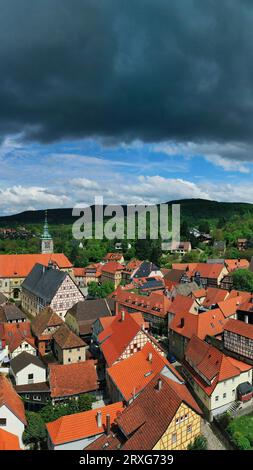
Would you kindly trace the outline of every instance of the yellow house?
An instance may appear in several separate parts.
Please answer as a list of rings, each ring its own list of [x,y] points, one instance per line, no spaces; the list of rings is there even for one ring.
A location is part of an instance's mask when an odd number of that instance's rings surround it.
[[[100,450],[106,448],[113,450],[180,450],[187,450],[189,444],[193,442],[201,433],[201,417],[202,413],[198,405],[183,382],[179,383],[160,373],[151,381],[130,405],[126,407],[116,421],[117,429],[107,433],[107,436],[103,436],[85,449],[88,450]]]

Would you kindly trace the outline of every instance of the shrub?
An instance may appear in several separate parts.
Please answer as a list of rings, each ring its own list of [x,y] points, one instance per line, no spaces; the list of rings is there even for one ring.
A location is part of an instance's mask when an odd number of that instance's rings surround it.
[[[205,436],[201,435],[197,437],[196,437],[193,442],[189,444],[187,449],[190,450],[207,450],[207,440]]]

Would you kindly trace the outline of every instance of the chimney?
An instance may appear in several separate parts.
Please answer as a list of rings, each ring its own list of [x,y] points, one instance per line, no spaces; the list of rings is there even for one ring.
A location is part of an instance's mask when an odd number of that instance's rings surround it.
[[[96,419],[97,417],[97,425],[100,429],[102,426],[102,413],[103,412],[99,411],[97,413]]]
[[[159,392],[162,388],[162,382],[161,378],[159,378],[157,384],[157,389]]]
[[[125,311],[122,311],[121,314],[121,321],[123,322],[125,319]]]
[[[107,414],[106,417],[106,435],[109,436],[110,434],[111,425],[110,414]]]
[[[148,356],[148,360],[151,364],[152,362],[153,357],[152,352],[149,352]]]
[[[180,321],[180,328],[183,328],[184,326],[184,322],[185,324],[184,319],[185,318],[181,318]]]

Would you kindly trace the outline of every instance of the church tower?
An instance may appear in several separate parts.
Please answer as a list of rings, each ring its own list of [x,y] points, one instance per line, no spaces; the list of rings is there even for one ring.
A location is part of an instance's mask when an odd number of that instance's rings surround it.
[[[54,245],[53,240],[49,232],[47,217],[47,210],[45,213],[45,219],[43,233],[41,239],[41,253],[44,254],[52,254],[54,251]]]

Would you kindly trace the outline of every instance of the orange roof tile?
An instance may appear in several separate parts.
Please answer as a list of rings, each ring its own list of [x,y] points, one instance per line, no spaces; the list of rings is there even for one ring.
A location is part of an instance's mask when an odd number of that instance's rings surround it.
[[[121,355],[129,344],[141,329],[140,323],[136,322],[132,315],[125,312],[125,318],[126,319],[122,320],[122,315],[115,316],[109,326],[106,328],[99,334],[98,339],[101,345],[100,346],[108,366],[111,366]],[[143,322],[144,325],[144,319]]]
[[[230,316],[234,315],[239,307],[241,302],[241,297],[234,297],[230,298],[226,298],[226,300],[219,302],[218,301],[218,306],[222,312],[225,318],[227,318]]]
[[[0,429],[0,451],[7,450],[21,450],[19,443],[19,441],[18,436],[15,435],[3,429]]]
[[[226,321],[220,309],[213,309],[197,314],[188,312],[182,313],[177,313],[171,322],[169,328],[181,335],[187,338],[191,338],[194,334],[200,338],[204,340],[207,335],[216,336],[222,333],[225,325]]]
[[[0,374],[0,407],[3,405],[7,406],[11,411],[13,414],[17,416],[22,423],[26,425],[26,420],[25,413],[24,404],[22,400],[16,392],[11,383],[4,375]]]
[[[228,356],[227,356],[213,346],[206,343],[196,336],[194,335],[188,343],[185,353],[185,359],[188,364],[188,368],[195,381],[205,390],[208,395],[211,395],[218,382],[222,382],[233,377],[239,376],[242,371],[249,370],[253,367],[240,362],[242,361],[233,360]],[[202,379],[205,378],[206,382]]]
[[[88,360],[84,362],[74,363],[65,365],[53,364],[49,364],[49,379],[52,398],[76,395],[87,392],[98,390],[98,378],[95,366],[95,360]]]
[[[161,372],[165,366],[171,370],[172,374],[183,381],[183,380],[174,367],[163,357],[154,348],[151,343],[146,343],[142,350],[121,362],[115,364],[106,371],[126,401],[128,401],[132,398],[134,394],[137,395],[154,377],[154,376]],[[152,360],[148,359],[150,354],[152,355]]]
[[[8,344],[9,349],[11,353],[25,341],[29,343],[31,346],[35,347],[35,342],[32,336],[31,331],[31,325],[29,321],[26,321],[21,323],[5,323],[0,326],[0,335],[1,339],[5,340],[6,344]]]
[[[50,260],[56,263],[56,264],[60,269],[67,268],[72,268],[72,264],[64,254],[14,254],[6,255],[0,254],[0,278],[26,278],[31,271],[37,262],[38,263],[47,266]]]
[[[101,269],[102,273],[104,272],[113,273],[113,274],[119,271],[121,271],[123,270],[123,266],[119,263],[116,261],[110,261],[104,265]]]
[[[74,267],[73,270],[74,276],[77,277],[84,277],[86,276],[86,272],[85,268]]]
[[[118,402],[104,407],[61,417],[54,421],[46,424],[47,430],[51,440],[54,445],[58,445],[79,440],[104,433],[106,424],[106,415],[109,414],[111,419],[111,424],[113,424],[118,416],[123,410],[123,402]],[[99,428],[97,421],[97,414],[100,410],[102,414],[102,426]]]
[[[241,298],[241,302],[249,302],[251,300],[252,296],[253,295],[249,292],[242,291],[238,291],[233,289],[234,290],[231,290],[228,297],[226,298],[228,299],[236,297],[240,297]]]
[[[229,272],[233,271],[240,268],[241,269],[246,268],[246,270],[249,266],[249,261],[246,259],[225,259],[225,264]]]
[[[120,259],[124,256],[122,255],[124,254],[115,252],[110,252],[109,254],[108,252],[104,258],[104,260],[109,261],[117,261],[122,260]]]
[[[222,301],[226,299],[228,297],[229,293],[227,290],[225,290],[213,287],[208,287],[206,290],[206,295],[205,299],[203,303],[203,306],[207,307],[211,307],[211,306],[216,304],[220,301]]]
[[[240,320],[230,319],[229,319],[226,324],[224,328],[224,330],[234,333],[253,340],[253,326],[252,324],[248,324]]]

